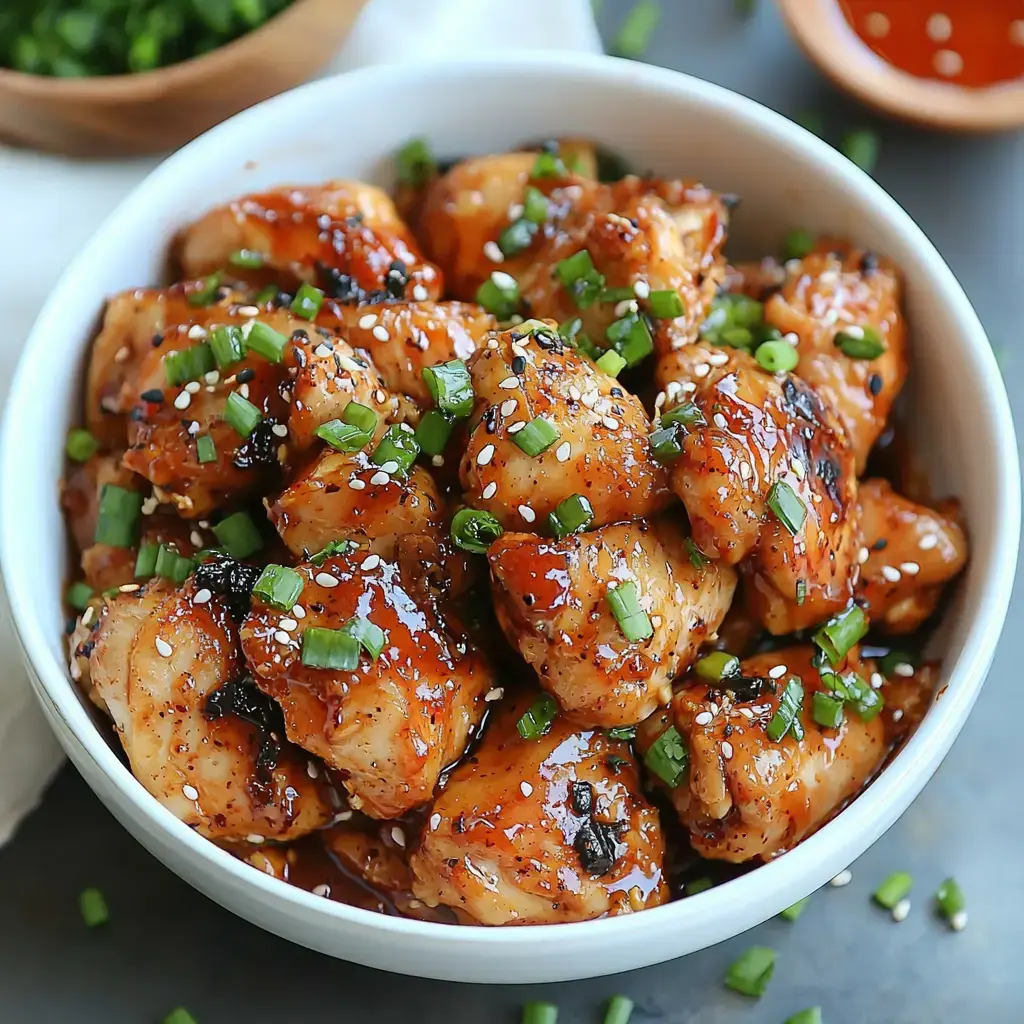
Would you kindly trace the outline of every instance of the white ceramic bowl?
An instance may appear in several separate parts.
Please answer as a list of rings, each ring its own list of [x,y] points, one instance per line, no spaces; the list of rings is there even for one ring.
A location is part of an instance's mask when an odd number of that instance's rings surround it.
[[[26,345],[10,398],[3,441],[0,552],[17,628],[37,694],[65,749],[100,798],[140,841],[191,884],[240,915],[291,940],[361,964],[409,974],[477,982],[542,982],[609,974],[673,958],[741,932],[811,892],[846,866],[895,821],[925,784],[956,737],[983,683],[1007,609],[1018,545],[1020,498],[1014,433],[1002,381],[981,326],[957,282],[922,232],[873,181],[820,140],[775,113],[723,89],[668,71],[610,59],[559,54],[430,66],[381,67],[318,82],[246,111],[187,146],[158,169],[118,208],[68,270],[46,305]],[[217,202],[263,187],[346,176],[380,179],[394,150],[413,135],[426,135],[441,155],[497,151],[523,140],[564,135],[593,137],[626,154],[639,167],[696,178],[744,197],[735,221],[734,248],[770,252],[793,224],[845,234],[896,259],[906,273],[906,308],[913,331],[914,361],[910,399],[916,444],[938,492],[959,495],[964,503],[972,541],[971,563],[938,639],[944,662],[942,693],[917,732],[873,784],[838,817],[788,855],[702,895],[636,915],[569,925],[494,929],[460,928],[388,918],[327,901],[263,875],[194,834],[147,794],[109,747],[66,674],[61,596],[66,554],[57,496],[65,430],[77,417],[84,355],[106,297],[122,289],[160,280],[168,241],[175,230]]]

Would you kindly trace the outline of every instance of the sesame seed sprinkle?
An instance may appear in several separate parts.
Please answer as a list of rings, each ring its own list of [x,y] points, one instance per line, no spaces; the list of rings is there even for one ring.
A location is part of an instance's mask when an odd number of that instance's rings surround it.
[[[899,923],[906,919],[911,908],[911,904],[909,899],[905,898],[899,901],[892,909],[891,914],[892,918],[895,922]]]
[[[188,338],[192,340],[196,340],[204,338],[207,336],[207,329],[201,325],[195,324],[190,327],[187,333]]]
[[[602,418],[602,424],[608,429],[614,431],[618,429],[620,425],[618,420],[607,416]]]
[[[909,663],[899,662],[893,668],[894,673],[898,676],[905,678],[910,678],[914,676],[915,672],[914,666]]]
[[[645,300],[649,298],[651,289],[648,283],[642,280],[639,280],[633,283],[633,289],[634,293],[638,299]]]
[[[292,631],[298,628],[298,623],[294,618],[284,617],[279,621],[279,625],[282,630]]]
[[[849,884],[852,880],[852,873],[849,869],[845,869],[831,879],[829,884],[834,887],[843,887]]]
[[[428,292],[424,285],[420,284],[416,284],[413,288],[412,292],[413,300],[419,302],[426,301],[428,297]]]
[[[371,477],[369,481],[371,485],[380,486],[385,485],[391,482],[391,478],[388,473],[382,470],[378,470]]]
[[[493,497],[497,490],[497,483],[493,481],[486,485],[482,493],[483,498],[486,499]]]
[[[314,350],[314,355],[322,358],[326,358],[332,355],[333,350],[324,343],[320,343]]]
[[[439,826],[441,822],[441,815],[436,812],[430,816],[429,824],[431,831],[436,830]]]
[[[302,605],[297,604],[292,607],[291,611],[293,616],[298,619],[302,619],[306,616],[305,610]]]
[[[570,458],[571,452],[571,443],[568,441],[564,441],[556,450],[556,457],[559,462],[564,463]]]
[[[311,893],[316,896],[323,897],[328,897],[330,893],[330,886],[326,883],[319,883],[311,889]]]
[[[720,429],[726,429],[728,422],[725,416],[720,412],[714,414],[713,420],[716,426]]]
[[[493,687],[484,696],[485,702],[491,702],[499,700],[504,696],[504,689],[501,687]]]
[[[314,578],[316,583],[321,586],[327,588],[333,588],[339,585],[339,580],[326,572],[318,572]]]
[[[391,837],[398,846],[404,848],[406,845],[406,839],[404,831],[401,827],[396,825],[391,828]]]
[[[164,657],[170,657],[173,652],[173,649],[170,644],[161,637],[157,637],[155,641],[155,647],[159,654]]]
[[[917,575],[920,571],[920,566],[917,562],[907,561],[900,563],[899,568],[902,573],[906,575],[913,576]]]
[[[968,918],[966,910],[960,910],[952,916],[949,923],[952,929],[956,931],[963,931],[967,924]]]
[[[501,404],[500,409],[501,414],[506,417],[512,414],[516,409],[518,405],[518,400],[513,398],[505,401]]]
[[[272,425],[272,432],[275,436],[282,437],[286,437],[288,433],[288,426],[282,423],[276,423]]]
[[[870,550],[866,547],[861,547],[858,552],[858,563],[863,565],[867,561],[870,555]]]
[[[880,689],[884,682],[884,678],[878,671],[871,673],[870,682],[873,689]]]
[[[520,783],[520,790],[524,797],[528,797],[532,795],[533,791],[533,786],[525,780]]]
[[[360,478],[354,477],[349,480],[349,488],[356,490],[360,490],[365,489],[366,483]]]
[[[518,510],[522,518],[529,523],[533,523],[536,518],[536,513],[529,505],[518,505]]]
[[[510,390],[518,388],[520,385],[520,379],[514,375],[505,378],[499,382],[499,387],[503,389]]]
[[[704,363],[699,363],[695,365],[693,371],[695,376],[699,378],[706,377],[710,372],[711,366],[706,362]]]
[[[189,800],[196,801],[199,797],[199,791],[192,785],[187,784],[182,786],[182,794]]]
[[[787,666],[784,664],[778,664],[769,671],[769,677],[773,679],[778,679],[787,673]]]
[[[721,747],[722,756],[726,760],[731,759],[733,755],[733,748],[731,743],[727,740],[722,742]]]
[[[476,459],[477,465],[482,466],[488,465],[491,461],[496,451],[495,445],[489,443],[482,448],[478,454]]]
[[[191,402],[191,394],[187,391],[182,390],[175,398],[173,404],[176,409],[181,410],[188,408]]]
[[[483,244],[483,255],[493,263],[502,263],[505,257],[500,248],[495,241],[491,240]]]
[[[714,717],[710,711],[702,711],[696,715],[694,720],[696,725],[703,726],[710,724]]]
[[[377,321],[377,314],[372,313],[368,313],[361,316],[358,321],[359,328],[367,330],[373,327]]]
[[[381,560],[379,555],[375,554],[370,554],[360,565],[361,570],[368,571],[375,569],[380,565]]]
[[[277,643],[284,645],[290,644],[291,638],[288,632],[278,629],[274,634],[274,638]]]
[[[381,471],[387,474],[393,474],[397,473],[399,467],[397,461],[393,460],[388,460],[380,465]]]
[[[132,583],[130,584],[124,584],[118,587],[119,593],[132,593],[140,589],[140,584]]]
[[[243,382],[238,389],[238,393],[244,398],[248,399],[250,393],[249,386],[248,382]]]
[[[895,566],[885,565],[881,569],[881,574],[886,581],[893,583],[899,582],[902,577],[901,572]]]
[[[931,533],[921,537],[918,543],[918,547],[922,550],[930,550],[936,547],[938,542],[937,534]]]
[[[707,363],[716,367],[726,365],[729,359],[729,355],[724,352],[713,352],[706,356]]]
[[[375,339],[381,342],[385,342],[390,339],[390,335],[386,328],[379,324],[372,329],[372,334]]]
[[[752,476],[752,467],[748,462],[744,461],[739,464],[739,473],[741,480],[746,481]]]

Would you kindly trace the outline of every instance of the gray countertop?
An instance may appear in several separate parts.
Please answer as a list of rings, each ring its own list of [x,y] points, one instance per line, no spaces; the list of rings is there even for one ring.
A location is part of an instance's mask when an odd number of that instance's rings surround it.
[[[1024,625],[1024,606],[1018,586],[1004,639],[977,709],[936,777],[897,825],[853,866],[852,885],[819,892],[797,923],[774,920],[715,948],[658,967],[602,980],[533,988],[462,986],[394,977],[326,958],[259,931],[206,900],[150,857],[114,821],[72,769],[65,769],[40,807],[0,856],[0,1020],[14,1024],[154,1024],[176,1005],[187,1006],[201,1024],[313,1021],[378,1022],[515,1022],[522,1002],[542,998],[560,1004],[560,1024],[599,1022],[601,1001],[620,991],[637,1001],[634,1021],[777,1024],[808,1005],[822,1005],[828,1024],[868,1021],[913,1024],[983,1020],[997,1024],[1024,1019],[1024,976],[1019,967],[1024,899],[1019,871],[1024,819],[1014,804],[1021,792],[1015,748],[990,734],[992,716],[1002,717],[1017,686],[1010,649],[1016,630]],[[647,59],[735,89],[789,115],[818,110],[835,135],[854,125],[871,125],[884,137],[877,178],[928,232],[971,296],[1000,355],[1018,422],[1024,421],[1024,356],[1014,349],[1020,334],[1024,259],[1024,135],[957,139],[879,120],[832,90],[796,50],[766,0],[749,22],[736,18],[729,0],[665,0],[666,14]],[[723,990],[721,979],[728,964],[753,941],[779,950],[775,976],[766,995],[757,1003]],[[910,870],[916,879],[909,918],[898,925],[868,900],[874,885],[895,868]],[[927,906],[939,881],[955,873],[969,899],[970,925],[956,935],[935,919]],[[103,930],[87,931],[78,916],[76,894],[89,884],[107,894],[112,920]],[[602,28],[613,30],[630,0],[607,0]]]

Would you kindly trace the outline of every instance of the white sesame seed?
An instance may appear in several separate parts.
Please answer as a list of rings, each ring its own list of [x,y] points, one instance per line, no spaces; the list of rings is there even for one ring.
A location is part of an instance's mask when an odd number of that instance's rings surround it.
[[[361,478],[355,477],[351,477],[349,483],[350,489],[359,490],[365,489],[366,483]]]
[[[441,815],[436,812],[430,816],[429,824],[431,831],[436,830],[439,826],[441,822]]]
[[[518,377],[513,375],[503,379],[499,384],[500,388],[508,390],[515,389],[520,386],[520,381]]]
[[[412,292],[413,300],[419,302],[426,301],[429,293],[424,285],[418,283],[413,287]]]
[[[496,493],[497,487],[497,483],[493,481],[486,485],[486,486],[483,490],[482,495],[484,499],[489,499]]]
[[[360,565],[361,570],[366,571],[370,571],[377,568],[380,564],[381,560],[379,555],[375,554],[370,554]]]
[[[581,398],[581,393],[576,385],[571,384],[568,389],[570,398],[575,401],[579,401]]]
[[[898,676],[905,678],[912,678],[915,674],[915,669],[912,664],[900,662],[893,666],[893,672]]]
[[[191,402],[191,394],[187,391],[182,391],[175,397],[173,404],[176,409],[181,410],[188,408]]]
[[[501,414],[506,417],[511,415],[516,409],[518,405],[518,401],[515,399],[508,399],[501,404],[500,409]]]
[[[751,720],[755,717],[754,712],[751,708],[747,707],[737,707],[735,710],[742,716],[746,718]]]
[[[381,470],[379,470],[372,475],[369,482],[372,485],[378,486],[390,483],[391,479],[388,473]]]
[[[952,22],[948,15],[941,13],[934,13],[926,20],[926,33],[931,40],[937,43],[945,42],[951,37],[953,29]]]
[[[274,638],[277,643],[287,645],[291,642],[291,638],[288,632],[281,630],[277,630],[274,634]]]
[[[744,461],[739,464],[739,473],[741,480],[746,481],[752,476],[752,468],[748,462]]]
[[[913,561],[901,562],[899,568],[902,573],[909,576],[916,576],[920,571],[920,567],[919,563]]]
[[[476,460],[477,465],[482,466],[488,465],[491,461],[495,453],[496,449],[495,445],[489,443],[482,448],[478,454]]]
[[[314,350],[314,355],[315,355],[321,358],[326,358],[332,355],[333,349],[321,342]]]
[[[332,824],[350,820],[353,816],[353,810],[343,810],[335,814],[332,820]],[[354,797],[353,802],[354,804]]]
[[[361,316],[358,320],[358,327],[365,330],[372,328],[377,323],[377,314],[372,313],[368,313]]]
[[[713,719],[713,715],[708,711],[702,711],[695,716],[695,724],[702,726],[710,724]]]
[[[831,879],[829,884],[834,887],[843,887],[849,884],[852,880],[852,873],[849,869],[845,869]]]
[[[508,426],[507,431],[510,435],[514,435],[526,427],[526,421],[521,420],[512,423]]]
[[[250,392],[249,385],[247,382],[241,384],[237,392],[244,398],[248,399]]]
[[[202,548],[204,543],[202,536],[197,530],[192,530],[190,536],[190,542],[197,548]]]
[[[886,581],[893,583],[899,582],[901,578],[901,574],[899,570],[893,566],[885,565],[881,569],[881,574]]]
[[[501,289],[511,289],[516,287],[517,283],[515,279],[510,275],[504,272],[496,271],[491,273],[491,281]]]
[[[263,836],[255,833],[251,833],[246,836],[246,841],[254,845],[261,845],[265,840]]]
[[[379,324],[372,329],[372,334],[375,339],[381,342],[387,342],[390,338],[389,331],[381,325]]]
[[[799,460],[794,458],[791,463],[791,470],[798,480],[803,480],[805,475],[804,465]]]
[[[871,686],[876,690],[881,688],[884,683],[884,678],[878,671],[871,673],[870,680]]]
[[[195,340],[205,338],[207,334],[206,328],[201,325],[195,324],[190,327],[187,333],[188,339]]]
[[[695,376],[699,378],[706,377],[710,372],[711,366],[707,363],[699,363],[694,366],[693,372]]]
[[[95,610],[94,606],[90,606],[86,608],[81,617],[81,626],[88,626],[92,620]]]
[[[159,504],[159,500],[153,495],[144,499],[141,510],[144,515],[151,515],[155,511]]]
[[[712,701],[709,706],[710,706],[711,714],[716,717],[720,710],[720,708],[716,702]]]
[[[638,299],[645,300],[649,298],[651,289],[648,283],[642,280],[639,280],[633,283],[633,289],[634,293]]]
[[[722,366],[728,363],[729,355],[724,352],[714,352],[707,355],[706,357],[707,363],[714,367]]]
[[[950,919],[949,923],[952,929],[956,931],[963,931],[967,924],[968,918],[966,910],[959,910]],[[1022,30],[1022,37],[1024,37],[1024,30]],[[1024,25],[1024,21],[1020,24]]]
[[[893,920],[898,923],[906,919],[911,908],[910,899],[904,898],[899,901],[892,909],[891,914]]]
[[[893,723],[899,722],[902,718],[904,713],[902,709],[896,708],[892,713],[892,719]]]
[[[159,654],[164,657],[170,657],[173,652],[173,649],[170,644],[161,637],[157,637],[154,643]]]
[[[492,240],[487,242],[483,246],[483,255],[493,263],[502,263],[504,260],[504,255],[495,241]]]
[[[186,784],[182,786],[182,794],[189,800],[196,801],[199,797],[199,792],[194,786]]]
[[[208,372],[203,376],[207,385],[214,385],[218,383],[220,378],[219,371],[215,369]]]
[[[922,536],[918,543],[918,547],[922,550],[930,550],[936,547],[938,542],[937,534],[931,533]]]
[[[514,221],[519,219],[525,213],[525,206],[521,203],[513,203],[508,207],[507,214],[509,220]]]
[[[864,564],[870,556],[870,552],[868,548],[863,546],[859,549],[857,559],[859,564]]]
[[[397,473],[399,466],[398,462],[395,460],[388,460],[381,464],[380,470],[388,475]]]
[[[301,605],[297,604],[292,607],[291,611],[293,616],[298,619],[303,619],[306,614],[305,609]]]
[[[722,755],[725,760],[731,759],[733,755],[733,748],[731,743],[726,740],[721,743],[721,749]]]
[[[531,523],[535,521],[536,517],[535,511],[529,505],[519,505],[518,510],[521,516],[526,522]]]
[[[114,356],[114,361],[117,363],[122,363],[128,360],[131,355],[131,351],[128,346],[124,345],[117,350]]]
[[[778,679],[787,673],[787,666],[784,664],[780,664],[773,667],[768,673],[770,678],[774,679]]]
[[[933,55],[933,66],[936,72],[944,77],[954,77],[960,74],[963,69],[964,63],[962,56],[958,52],[948,49],[940,49]]]
[[[330,886],[326,883],[319,883],[311,889],[311,893],[316,896],[323,897],[328,897],[330,893]]]
[[[502,698],[504,694],[504,689],[501,687],[493,687],[484,696],[485,702],[491,702],[496,701]]]
[[[271,429],[273,434],[278,437],[286,437],[288,433],[288,428],[286,424],[280,423],[273,424]]]
[[[531,796],[533,792],[533,788],[531,784],[523,780],[520,784],[520,789],[522,794],[527,797]]]
[[[237,308],[238,315],[246,317],[254,317],[259,315],[260,311],[258,307],[254,305],[244,305]]]
[[[635,299],[626,299],[617,303],[614,309],[614,315],[620,318],[624,316],[628,313],[635,313],[639,310]]]
[[[401,827],[396,825],[391,828],[391,837],[398,846],[404,848],[406,845],[406,839],[404,831]]]
[[[296,619],[288,617],[284,617],[279,621],[279,625],[282,630],[293,631],[298,628],[298,623]]]
[[[728,422],[725,416],[720,412],[714,414],[713,420],[716,426],[722,429],[726,429]]]
[[[570,458],[571,452],[571,443],[568,441],[564,441],[556,450],[556,457],[558,461],[564,463]]]
[[[316,583],[322,587],[331,588],[337,587],[340,581],[336,578],[325,572],[318,572],[314,578]]]
[[[615,431],[620,427],[619,421],[612,417],[606,417],[608,416],[602,418],[602,424],[609,430]]]

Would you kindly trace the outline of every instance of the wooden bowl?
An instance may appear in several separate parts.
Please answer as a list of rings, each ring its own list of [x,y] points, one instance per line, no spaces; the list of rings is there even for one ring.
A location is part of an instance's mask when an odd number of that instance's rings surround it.
[[[830,79],[867,104],[889,114],[922,125],[968,131],[1004,130],[1024,125],[1024,77],[982,87],[969,87],[957,84],[955,78],[946,79],[919,77],[900,70],[872,51],[849,24],[837,0],[777,0],[780,8],[799,45]],[[971,3],[936,3],[927,5],[934,12],[948,11],[946,19],[953,29],[947,47],[955,46],[957,18],[968,20],[961,32],[985,26],[969,23],[979,16],[988,19],[990,27],[996,10],[996,0],[975,0]],[[999,7],[1006,7],[1006,26],[1009,31],[1013,3],[1000,1]],[[895,0],[877,3],[880,13],[895,6]],[[928,14],[921,16],[921,35],[925,37]],[[898,0],[907,5],[899,13],[904,15],[911,10],[907,0]],[[1024,6],[1018,16],[1024,17]]]
[[[257,29],[203,56],[144,73],[68,79],[0,69],[0,139],[16,144],[77,156],[116,156],[176,148],[235,113],[302,82],[319,70],[335,53],[367,0],[298,0]]]

